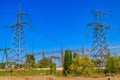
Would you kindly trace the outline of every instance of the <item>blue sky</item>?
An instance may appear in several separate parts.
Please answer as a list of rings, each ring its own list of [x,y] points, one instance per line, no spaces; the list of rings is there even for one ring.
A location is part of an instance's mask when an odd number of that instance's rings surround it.
[[[26,35],[26,40],[28,45],[29,51],[31,51],[32,45],[33,42],[35,52],[36,51],[41,50],[42,50],[43,47],[45,50],[49,50],[60,49],[60,46],[63,45],[65,49],[77,48],[81,48],[81,46],[83,43],[85,47],[90,47],[92,42],[91,43],[92,37],[92,29],[93,28],[89,27],[89,36],[87,39],[86,34],[86,26],[89,22],[93,22],[93,16],[91,12],[91,11],[95,9],[109,12],[110,14],[109,13],[106,20],[106,24],[108,24],[114,27],[108,30],[107,31],[108,42],[110,46],[111,46],[120,44],[120,38],[119,32],[120,34],[120,29],[118,30],[119,29],[114,30],[113,28],[120,27],[119,24],[120,26],[120,1],[118,0],[21,0],[22,6],[22,11],[28,13],[32,21],[33,29],[34,30],[30,30],[30,28],[27,28],[25,32],[26,32],[25,37]],[[1,26],[8,26],[15,23],[16,21],[16,14],[18,7],[18,0],[0,0],[0,44],[0,48],[2,48],[4,47],[6,43],[10,48],[10,44],[12,40],[12,29],[4,28]]]

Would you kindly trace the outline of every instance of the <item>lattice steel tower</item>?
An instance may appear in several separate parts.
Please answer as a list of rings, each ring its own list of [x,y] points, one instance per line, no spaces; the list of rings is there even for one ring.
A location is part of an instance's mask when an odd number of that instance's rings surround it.
[[[17,15],[17,21],[14,25],[10,26],[13,30],[13,38],[11,46],[10,51],[8,55],[9,58],[8,59],[9,62],[20,64],[24,62],[25,61],[25,57],[27,52],[27,47],[24,34],[24,27],[29,24],[25,21],[25,19],[27,15],[27,14],[21,11],[21,5],[19,2],[19,5]]]
[[[104,16],[108,13],[101,11],[97,10],[93,10],[92,12],[94,16],[95,22],[87,24],[89,25],[87,26],[90,26],[94,28],[93,37],[92,47],[91,52],[93,56],[93,59],[100,59],[101,61],[100,65],[98,66],[104,66],[104,65],[106,54],[110,52],[109,48],[107,47],[109,47],[107,42],[106,31],[105,30],[110,28],[110,26],[106,26],[104,22]]]

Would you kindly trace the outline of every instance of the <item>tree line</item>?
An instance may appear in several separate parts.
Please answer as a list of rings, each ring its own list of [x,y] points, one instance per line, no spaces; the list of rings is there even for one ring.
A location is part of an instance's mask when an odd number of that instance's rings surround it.
[[[86,76],[99,75],[105,75],[103,74],[107,75],[118,74],[120,73],[120,56],[116,56],[118,57],[110,55],[110,53],[107,53],[106,58],[105,56],[105,60],[104,67],[100,68],[102,67],[99,67],[101,63],[102,60],[100,59],[96,59],[92,60],[90,56],[87,54],[80,55],[75,52],[73,52],[70,50],[66,50],[65,53],[64,57],[63,70],[63,75],[67,76],[68,75],[82,75]]]
[[[62,73],[64,76],[71,75],[82,75],[86,76],[97,75],[104,75],[104,74],[108,75],[115,74],[119,74],[120,72],[120,56],[113,56],[109,54],[111,53],[107,53],[104,65],[104,68],[99,67],[101,62],[101,59],[94,59],[94,60],[87,54],[79,55],[78,53],[74,52],[73,52],[70,50],[66,50],[64,56],[63,68]],[[32,54],[27,54],[26,57],[26,59],[24,63],[20,64],[14,63],[16,69],[19,65],[19,68],[31,69],[44,68],[50,68],[49,73],[50,71],[50,74],[56,73],[56,63],[51,60],[53,59],[45,57],[37,61],[35,60],[35,56]],[[1,69],[5,69],[6,63],[5,61],[4,63],[0,63],[0,67]],[[11,62],[7,62],[8,65]]]

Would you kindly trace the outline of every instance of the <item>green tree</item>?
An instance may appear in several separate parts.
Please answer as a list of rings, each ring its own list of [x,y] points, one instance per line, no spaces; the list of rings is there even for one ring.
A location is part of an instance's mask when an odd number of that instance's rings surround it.
[[[0,63],[0,69],[5,69],[5,67],[6,63]]]
[[[69,50],[69,56],[70,60],[69,61],[69,65],[73,64],[72,63],[72,51]]]
[[[53,63],[51,59],[46,57],[45,57],[37,62],[37,66],[40,68],[50,68],[50,64],[52,64]]]
[[[73,60],[72,64],[70,66],[71,69],[74,74],[82,74],[81,67],[81,57],[78,55],[77,54]]]
[[[83,56],[82,54],[81,61],[82,73],[82,75],[92,75],[94,72],[94,66],[95,68],[94,64],[90,58],[90,56],[86,54],[84,54]]]
[[[74,59],[78,54],[76,52],[74,52],[73,57]]]
[[[106,59],[105,72],[108,73],[117,73],[118,71],[118,66],[119,68],[118,64],[119,62],[117,57],[111,56],[107,58]]]
[[[50,66],[50,74],[55,74],[56,72],[56,64],[55,63],[51,63]]]
[[[118,56],[117,61],[118,62],[117,65],[118,72],[120,73],[120,56]]]
[[[72,51],[68,50],[66,50],[65,53],[64,58],[63,69],[63,73],[66,77],[67,75],[68,74],[70,73],[70,66],[72,63]]]
[[[33,54],[27,54],[26,56],[26,60],[25,64],[27,65],[27,68],[35,68],[35,58]]]
[[[81,74],[84,75],[92,75],[94,72],[94,62],[92,62],[89,56],[90,55],[84,54],[81,56],[77,55],[73,60],[71,67],[71,68],[74,73],[74,74],[81,75]]]

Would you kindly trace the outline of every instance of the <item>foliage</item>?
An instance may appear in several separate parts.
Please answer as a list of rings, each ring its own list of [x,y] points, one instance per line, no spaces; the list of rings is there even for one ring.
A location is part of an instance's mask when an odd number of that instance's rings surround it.
[[[5,67],[6,63],[0,63],[0,69],[5,69]]]
[[[66,50],[65,53],[64,58],[63,69],[63,73],[66,77],[69,72],[70,74],[70,66],[72,63],[72,52],[70,50]]]
[[[51,63],[50,66],[50,74],[55,74],[56,72],[56,64],[55,63]]]
[[[71,66],[72,62],[72,51],[69,50],[68,53],[69,51],[69,60],[70,58],[69,63]]]
[[[81,57],[78,55],[77,54],[75,58],[74,58],[72,63],[70,67],[73,73],[76,74],[81,74],[81,68],[80,70],[81,66]]]
[[[110,56],[111,58],[111,54],[109,53],[106,54],[106,58],[107,60]]]
[[[74,52],[73,57],[74,59],[78,54],[76,52]]]
[[[93,63],[94,61],[95,66],[98,67],[101,65],[101,60],[99,59],[95,59],[97,60],[92,60]]]
[[[49,58],[44,57],[44,58],[38,61],[37,63],[37,67],[40,68],[49,68],[51,66],[49,65],[53,63],[51,59]]]
[[[73,60],[71,67],[71,68],[74,73],[75,74],[81,75],[79,74],[84,75],[92,75],[94,72],[94,64],[91,60],[89,56],[90,55],[84,54],[81,56],[77,55]]]
[[[118,71],[118,66],[119,68],[118,63],[120,63],[117,57],[116,57],[111,56],[107,58],[106,61],[105,69],[105,73],[117,73]]]
[[[35,59],[34,55],[30,54],[27,54],[26,56],[26,60],[25,65],[26,63],[27,68],[35,68]]]

